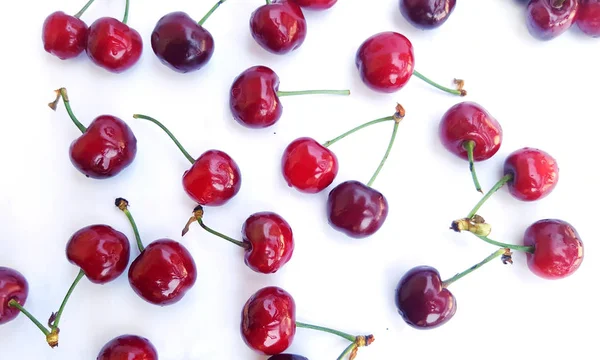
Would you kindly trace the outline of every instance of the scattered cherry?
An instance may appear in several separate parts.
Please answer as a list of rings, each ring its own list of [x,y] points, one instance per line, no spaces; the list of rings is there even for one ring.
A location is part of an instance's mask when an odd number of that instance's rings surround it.
[[[556,160],[547,153],[541,150],[532,148],[522,148],[510,154],[505,161],[504,168],[504,173],[511,178],[508,182],[509,192],[516,198],[523,201],[534,201],[542,199],[552,192],[556,186],[559,178],[559,169]]]
[[[80,11],[73,16],[67,14],[61,11],[57,11],[51,14],[45,19],[42,30],[42,38],[45,51],[57,57],[62,60],[72,59],[80,55],[85,50],[88,39],[88,26],[80,18],[89,7],[96,0],[89,0]]]
[[[302,192],[314,194],[320,192],[329,186],[334,180],[337,175],[339,167],[336,155],[326,147],[320,144],[315,139],[304,137],[295,140],[288,145],[284,152],[281,162],[282,172],[285,179],[289,186],[293,187]]]
[[[528,5],[527,10],[527,26],[530,33],[535,37],[541,40],[550,40],[556,38],[570,28],[575,21],[579,5],[578,0],[531,0]]]
[[[274,54],[286,54],[300,47],[306,38],[307,26],[302,10],[294,1],[288,0],[267,0],[265,5],[261,6],[252,13],[250,20],[250,28],[252,36],[257,43],[264,49]]]
[[[304,8],[312,10],[325,10],[329,9],[334,6],[337,2],[337,0],[291,0],[295,3],[301,7]]]
[[[249,128],[265,128],[274,125],[280,118],[282,114],[282,105],[278,97],[287,96],[321,94],[344,95],[350,95],[350,90],[318,90],[296,91],[279,91],[279,87],[280,81],[278,75],[271,69],[265,66],[255,66],[246,70],[236,77],[230,89],[230,108],[234,117],[240,124]]]
[[[456,0],[399,0],[401,13],[408,22],[417,28],[424,30],[437,28],[444,24],[452,13],[456,4]]]
[[[12,305],[11,302],[16,303],[21,306],[25,306],[29,291],[29,286],[27,281],[21,273],[13,269],[5,267],[0,267],[0,325],[7,323],[15,319],[20,313],[19,309]]]
[[[135,335],[121,335],[111,340],[103,346],[98,355],[96,360],[158,360],[158,355],[156,350],[152,343],[146,338]]]
[[[580,0],[576,18],[576,23],[581,30],[581,31],[590,36],[595,37],[600,37],[600,0]]]

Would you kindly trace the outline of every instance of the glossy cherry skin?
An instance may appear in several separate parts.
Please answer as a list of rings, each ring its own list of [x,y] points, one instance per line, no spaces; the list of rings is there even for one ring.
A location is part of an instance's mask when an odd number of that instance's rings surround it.
[[[80,19],[64,13],[60,10],[49,15],[44,22],[42,32],[42,38],[45,51],[63,60],[74,58],[80,55],[86,48],[88,36],[88,26]]]
[[[102,348],[96,360],[158,360],[158,354],[155,348],[149,340],[143,337],[132,335],[122,335],[111,340]]]
[[[475,142],[475,146],[473,150],[473,156],[475,161],[483,161],[489,159],[497,153],[501,146],[503,135],[502,127],[498,122],[488,111],[478,104],[473,102],[461,102],[451,107],[443,116],[439,128],[439,135],[442,143],[447,150],[461,158],[467,160],[468,156],[467,151],[464,146],[466,142],[471,141]]]
[[[0,325],[4,324],[16,318],[21,312],[17,309],[9,306],[9,302],[14,299],[18,303],[23,306],[24,306],[28,296],[29,287],[27,281],[21,273],[13,269],[5,267],[0,267]]]
[[[252,215],[245,221],[242,229],[243,241],[251,246],[245,251],[245,262],[248,267],[257,272],[267,274],[275,273],[291,259],[294,249],[294,242],[292,229],[288,223],[279,215],[271,212],[260,212]]]
[[[138,32],[122,22],[116,19],[108,17],[104,17],[97,20],[90,26],[87,47],[87,53],[93,63],[113,73],[121,73],[131,68],[138,62],[141,57],[143,46],[142,38]]]
[[[531,0],[528,5],[527,10],[527,26],[530,33],[535,37],[541,40],[550,40],[555,38],[563,33],[571,27],[575,20],[579,5],[578,0],[567,0],[559,7],[554,7],[555,0]]]
[[[181,300],[190,288],[195,284],[197,276],[196,265],[189,251],[178,242],[168,239],[160,239],[149,244],[145,249],[131,264],[128,276],[130,284],[135,292],[142,298],[152,304],[163,306],[174,304]]]
[[[67,243],[66,252],[68,260],[82,269],[88,279],[92,282],[98,284],[105,284],[119,277],[125,270],[129,262],[130,254],[130,244],[128,238],[122,233],[106,225],[92,225],[81,229],[74,233]]]
[[[119,118],[108,115],[102,115],[93,120],[85,132],[70,145],[70,158],[73,165],[81,172],[89,178],[100,179],[104,179],[113,177],[117,175],[130,165],[134,161],[137,151],[137,140],[133,133],[127,124]]]
[[[388,203],[385,197],[379,192],[357,181],[347,181],[338,185],[329,193],[327,204],[327,212],[329,223],[333,228],[353,238],[364,238],[372,235],[379,230],[387,218],[388,212]]]
[[[424,30],[433,29],[438,27],[445,23],[454,10],[456,4],[456,0],[400,0],[400,10],[405,19],[415,27]]]
[[[584,257],[584,250],[583,243],[576,229],[570,224],[564,221],[555,219],[545,219],[536,222],[527,228],[524,235],[524,245],[529,246],[534,246],[535,250],[533,254],[527,253],[528,266],[533,273],[545,279],[561,279],[572,275],[580,266]]]
[[[579,4],[579,8],[577,12],[576,23],[582,32],[593,37],[600,37],[600,0],[580,0]]]
[[[319,193],[330,185],[336,177],[339,169],[339,165],[336,155],[330,150],[311,138],[303,137],[295,140],[287,146],[283,154],[281,163],[283,176],[289,186],[305,193]]]
[[[559,177],[559,169],[557,163],[554,158],[547,153],[541,150],[532,148],[522,148],[510,154],[505,161],[504,166],[504,174],[513,174],[513,179],[508,182],[509,192],[516,198],[523,201],[535,201],[543,198],[553,191],[557,184]]]
[[[250,297],[243,307],[241,325],[241,332],[244,342],[252,349],[258,353],[265,355],[275,355],[284,352],[291,344],[294,338],[296,330],[296,313],[295,302],[291,295],[284,290],[278,287],[267,287],[258,291]]]
[[[162,17],[156,25],[152,33],[151,40],[151,45],[153,50],[156,55],[164,65],[177,72],[186,73],[198,70],[208,63],[214,52],[214,40],[211,34],[190,17],[187,13],[181,12],[173,12]]]
[[[182,181],[184,189],[189,196],[200,205],[209,206],[219,206],[225,204],[235,196],[240,190],[242,181],[240,169],[235,161],[227,154],[218,150],[209,150],[202,154],[195,162],[191,168],[184,173]]]
[[[299,355],[291,354],[280,354],[269,357],[267,360],[308,360],[308,358]]]
[[[426,266],[419,266],[410,270],[405,274],[397,285],[395,297],[396,305],[399,313],[407,324],[416,329],[430,329],[438,327],[449,321],[454,315],[456,311],[456,300],[452,293],[444,287],[438,271],[432,267]]]
[[[337,0],[292,0],[292,3],[293,2],[300,6],[300,7],[312,10],[324,10],[329,9],[334,6],[337,2]]]
[[[384,32],[372,36],[362,43],[356,54],[355,62],[360,74],[362,80],[367,86],[373,90],[384,93],[392,93],[397,91],[404,87],[408,82],[412,75],[414,70],[414,55],[412,43],[405,36],[395,32]]]
[[[237,122],[246,127],[256,129],[269,127],[275,124],[280,118],[282,114],[282,106],[277,94],[280,82],[276,73],[270,68],[263,66],[255,66],[246,70],[235,79],[230,90],[230,108],[234,117]]]
[[[264,5],[255,10],[252,14],[250,20],[250,27],[252,36],[259,45],[264,49],[274,54],[286,54],[300,47],[303,43],[306,37],[307,29],[307,24],[301,9],[296,3],[290,0],[273,0],[270,4]]]

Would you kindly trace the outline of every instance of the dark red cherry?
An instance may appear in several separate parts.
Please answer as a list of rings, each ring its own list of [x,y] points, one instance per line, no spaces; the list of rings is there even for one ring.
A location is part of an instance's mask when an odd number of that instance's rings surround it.
[[[132,335],[122,335],[111,340],[102,348],[96,360],[158,360],[158,354],[155,348],[149,340],[143,337]]]
[[[312,10],[324,10],[329,9],[334,6],[337,2],[337,0],[292,0],[292,3],[293,2],[300,6],[300,7]]]
[[[295,2],[288,0],[272,0],[267,4],[260,7],[253,12],[250,19],[250,28],[252,35],[255,40],[261,47],[270,52],[276,54],[286,54],[300,47],[303,43],[306,37],[307,29],[307,24],[301,9]]]
[[[336,155],[330,150],[311,138],[303,137],[295,140],[287,146],[283,154],[281,162],[283,176],[289,186],[306,193],[316,193],[320,192],[329,186],[333,182],[337,175],[339,167]]]
[[[542,150],[527,147],[518,150],[510,154],[505,161],[504,166],[504,171],[505,175],[512,175],[512,179],[508,183],[510,193],[516,198],[523,201],[535,201],[543,198],[553,191],[557,184],[559,177],[559,169],[557,163],[554,158]]]
[[[308,358],[299,355],[289,354],[280,354],[269,357],[267,360],[308,360]]]
[[[279,78],[273,70],[264,66],[255,66],[246,70],[235,79],[230,90],[230,108],[235,119],[241,124],[250,128],[265,128],[274,125],[280,118],[282,114],[282,106],[277,93],[280,82]]]
[[[294,242],[292,229],[288,223],[279,215],[271,212],[260,212],[252,215],[244,222],[242,230],[243,237],[243,241],[250,245],[245,254],[245,262],[248,267],[257,272],[266,274],[275,273],[291,259],[294,249]]]
[[[86,48],[88,37],[88,26],[81,20],[74,16],[68,15],[61,11],[57,11],[49,15],[44,22],[42,32],[42,38],[45,51],[63,60],[74,58],[80,55]]]
[[[19,315],[20,311],[16,308],[9,305],[10,300],[14,300],[22,306],[24,306],[28,296],[29,287],[26,279],[21,273],[13,269],[5,267],[0,267],[0,325],[11,321]]]
[[[195,283],[197,276],[196,265],[189,251],[178,242],[168,239],[161,239],[150,243],[138,257],[131,264],[128,276],[130,284],[135,292],[142,298],[152,304],[163,306],[173,304],[181,300],[184,296]]]
[[[68,260],[82,269],[89,280],[94,283],[103,284],[112,281],[121,275],[125,270],[129,262],[130,252],[130,244],[128,238],[122,233],[106,225],[93,225],[81,229],[74,233],[67,244],[66,251]]]
[[[250,348],[259,353],[265,355],[275,355],[284,352],[291,344],[294,338],[296,330],[296,312],[294,300],[290,294],[284,290],[278,287],[267,287],[258,291],[248,299],[243,308],[241,319],[241,332],[243,340]]]
[[[541,40],[549,40],[555,38],[563,33],[571,27],[575,20],[579,5],[578,0],[531,0],[528,5],[527,10],[527,25],[530,33],[537,38]]]
[[[143,46],[142,38],[138,32],[124,23],[114,18],[104,17],[97,20],[90,26],[87,45],[87,53],[93,63],[113,73],[121,73],[131,68],[138,62],[141,57]]]
[[[408,271],[401,279],[396,289],[396,294],[395,298],[398,311],[408,325],[418,329],[431,329],[442,325],[451,319],[454,315],[456,311],[456,300],[452,293],[444,287],[438,271],[432,267],[426,266],[419,266]]]
[[[545,279],[561,279],[569,276],[575,272],[580,266],[584,257],[584,250],[583,243],[576,229],[570,224],[564,221],[555,219],[545,219],[536,222],[528,227],[524,235],[524,245],[529,246],[534,246],[534,253],[527,253],[528,266],[533,273]]]
[[[576,23],[582,32],[593,37],[600,37],[600,0],[580,0],[576,18]]]
[[[456,0],[400,0],[400,10],[405,19],[414,26],[424,30],[436,28],[444,24],[453,11],[456,4]]]

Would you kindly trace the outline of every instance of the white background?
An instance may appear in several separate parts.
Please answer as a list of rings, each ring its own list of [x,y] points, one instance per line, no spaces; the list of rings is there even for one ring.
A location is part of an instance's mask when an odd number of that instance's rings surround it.
[[[229,0],[205,24],[216,40],[216,52],[206,69],[182,76],[159,64],[148,42],[156,21],[167,12],[182,10],[199,20],[213,4],[213,0],[132,1],[129,24],[140,32],[146,45],[139,65],[122,75],[113,75],[95,66],[85,57],[63,62],[42,51],[41,28],[46,16],[59,8],[73,14],[83,5],[83,0],[40,1],[10,1],[2,6],[2,135],[0,191],[0,264],[20,270],[31,284],[27,308],[43,320],[56,309],[78,270],[65,259],[65,243],[78,228],[104,222],[126,233],[132,241],[132,256],[136,255],[132,232],[124,215],[113,206],[114,197],[127,197],[145,243],[164,237],[182,241],[194,256],[199,271],[196,285],[178,305],[161,308],[146,303],[132,292],[125,275],[104,287],[82,280],[64,314],[59,349],[49,349],[38,329],[22,316],[0,327],[0,359],[95,359],[100,348],[115,336],[131,332],[150,338],[163,360],[262,359],[245,346],[239,334],[240,310],[249,296],[263,286],[279,285],[296,299],[298,320],[330,326],[352,333],[374,333],[376,342],[360,352],[358,359],[435,359],[448,355],[466,359],[594,359],[596,354],[598,249],[598,98],[600,39],[586,38],[575,28],[551,42],[541,43],[527,34],[523,4],[507,0],[460,0],[450,20],[437,31],[421,32],[411,27],[399,14],[397,0],[358,1],[342,0],[330,12],[307,13],[308,37],[298,52],[285,56],[269,55],[251,40],[248,17],[263,1]],[[576,275],[561,281],[546,281],[532,275],[520,253],[511,268],[495,262],[451,286],[459,304],[456,316],[444,326],[427,332],[410,329],[398,315],[394,303],[394,288],[407,269],[423,263],[437,267],[445,279],[486,257],[495,249],[467,234],[456,234],[447,229],[452,219],[465,215],[480,197],[472,187],[466,163],[445,151],[436,136],[439,119],[450,106],[464,99],[479,102],[497,118],[504,128],[504,143],[495,158],[478,165],[480,179],[487,190],[500,176],[505,156],[523,146],[539,147],[555,156],[561,169],[559,184],[549,198],[533,203],[518,202],[503,188],[480,212],[494,227],[493,238],[518,244],[527,225],[548,216],[572,222],[585,243],[585,260]],[[388,163],[374,186],[390,201],[389,220],[374,237],[353,241],[328,227],[324,210],[327,192],[308,197],[287,187],[280,174],[279,157],[288,143],[299,136],[311,136],[323,142],[364,121],[393,114],[396,101],[404,105],[407,115]],[[142,112],[164,121],[194,156],[214,147],[227,152],[239,163],[243,176],[242,191],[226,207],[208,209],[205,222],[222,232],[239,237],[241,225],[251,213],[266,210],[276,211],[292,224],[297,245],[293,258],[276,276],[257,275],[244,265],[241,250],[194,227],[183,240],[179,235],[194,206],[181,187],[181,175],[190,165],[158,127],[130,116]],[[46,106],[60,86],[67,87],[75,113],[85,125],[101,114],[115,114],[129,123],[138,138],[138,155],[132,167],[114,179],[102,181],[87,180],[70,165],[68,146],[79,134],[61,105],[56,113]],[[369,91],[360,81],[353,58],[361,42],[378,31],[400,31],[413,41],[418,71],[448,86],[454,77],[465,78],[469,97],[462,99],[441,93],[414,77],[402,91],[388,96]],[[315,88],[352,89],[352,97],[311,96],[282,99],[285,111],[278,125],[263,131],[245,129],[232,120],[228,106],[228,91],[233,78],[249,66],[267,64],[280,75],[282,91]],[[335,184],[349,179],[368,180],[384,152],[392,125],[380,124],[334,146],[341,168]],[[333,336],[300,329],[290,350],[314,360],[334,359],[348,343]],[[98,0],[82,18],[89,24],[100,16],[122,17],[124,0]]]

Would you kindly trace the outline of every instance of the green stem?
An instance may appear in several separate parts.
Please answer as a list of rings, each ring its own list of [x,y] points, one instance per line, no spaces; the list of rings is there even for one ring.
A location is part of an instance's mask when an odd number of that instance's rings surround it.
[[[202,219],[198,217],[197,221],[203,229],[212,234],[223,239],[232,243],[242,248],[246,249],[250,248],[248,244],[237,240],[223,234],[212,229],[206,225],[204,223]]]
[[[482,198],[475,206],[467,216],[468,219],[472,218],[486,201],[497,191],[501,188],[507,183],[513,179],[513,175],[511,174],[507,174],[500,179]]]
[[[126,0],[126,4],[125,9],[123,20],[122,22],[125,24],[127,24],[128,18],[129,16],[130,0]]]
[[[277,91],[277,96],[282,97],[288,96],[307,95],[342,95],[346,96],[350,95],[350,90],[305,90],[301,91]]]
[[[158,126],[168,135],[183,154],[192,164],[195,163],[195,159],[190,155],[177,139],[170,131],[167,127],[157,120],[151,117],[144,115],[139,114],[135,114],[134,113],[133,118],[138,119],[142,119],[147,120],[152,122]]]
[[[473,234],[482,240],[490,244],[504,248],[508,248],[513,250],[531,253],[534,253],[535,249],[535,247],[533,246],[529,246],[515,245],[499,242],[491,239],[485,236],[477,235],[478,234]]]
[[[58,103],[62,97],[63,102],[68,114],[72,121],[78,128],[82,133],[86,133],[87,129],[76,117],[73,112],[71,108],[69,99],[68,94],[66,88],[62,88],[55,91],[57,95],[56,99],[52,102],[47,105],[53,110],[56,110]]]
[[[266,0],[266,4],[268,5],[271,4],[271,0]]]
[[[328,333],[331,334],[336,335],[354,343],[355,341],[356,343],[356,336],[355,336],[339,331],[324,327],[308,324],[296,321],[296,326],[300,328],[310,329]]]
[[[50,334],[50,330],[49,330],[30,313],[14,299],[11,299],[8,303],[8,305],[17,309],[33,322],[42,332],[45,336],[49,335]]]
[[[117,198],[115,201],[115,205],[123,212],[124,212],[129,221],[131,225],[135,235],[138,248],[141,254],[144,250],[144,246],[141,239],[138,228],[134,219],[128,208],[129,202],[122,198]]]
[[[79,18],[84,14],[86,10],[90,7],[95,0],[89,0],[80,11],[75,14],[74,17]]]
[[[443,287],[447,288],[449,286],[453,283],[483,266],[484,265],[498,257],[499,257],[506,253],[506,249],[502,248],[489,255],[484,260],[477,264],[462,272],[457,274],[451,278],[443,281]]]
[[[58,329],[62,314],[69,299],[75,288],[80,281],[84,276],[85,274],[84,272],[81,268],[77,276],[67,292],[59,309],[55,316],[55,318],[51,326],[51,329]]]
[[[324,147],[328,147],[348,136],[362,129],[370,126],[376,124],[388,121],[392,121],[395,120],[395,116],[389,116],[387,117],[386,117],[370,121],[352,129],[337,137],[324,143],[323,145]]]
[[[394,125],[392,135],[385,154],[378,167],[366,186],[372,187],[370,186],[372,186],[383,167],[387,160],[391,152],[397,133],[399,125],[399,120],[397,120]]]
[[[357,344],[355,343],[351,343],[353,344],[348,345],[348,347],[342,352],[340,356],[338,356],[337,360],[342,360],[347,356],[352,353],[352,352],[357,346]]]
[[[463,143],[463,147],[467,152],[469,164],[469,167],[475,187],[478,192],[483,193],[482,189],[480,184],[475,170],[474,161],[474,150],[476,143],[472,140],[470,140]]]
[[[465,96],[466,94],[465,90],[460,90],[452,89],[445,87],[431,80],[420,73],[418,71],[414,70],[412,74],[416,76],[427,83],[445,92],[452,94],[461,96]]]
[[[203,25],[212,14],[216,11],[218,7],[226,1],[227,0],[219,0],[209,11],[198,23],[198,25],[203,26]]]

